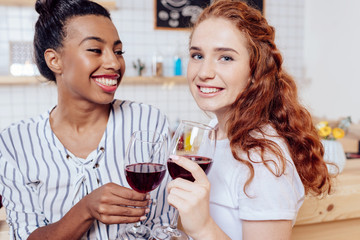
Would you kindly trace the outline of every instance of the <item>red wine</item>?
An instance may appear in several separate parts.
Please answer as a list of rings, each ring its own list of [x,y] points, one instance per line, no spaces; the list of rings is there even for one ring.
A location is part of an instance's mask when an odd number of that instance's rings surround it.
[[[133,164],[126,166],[125,170],[126,178],[130,186],[135,190],[142,193],[146,193],[151,191],[155,189],[160,184],[164,177],[166,169],[164,165],[160,164],[150,163],[136,163],[138,164]]]
[[[195,180],[190,172],[181,167],[175,163],[170,158],[167,162],[168,170],[170,174],[173,179],[180,177],[188,180],[194,182]],[[184,155],[184,157],[196,162],[204,171],[207,175],[211,167],[212,163],[212,159],[206,157],[190,155]]]

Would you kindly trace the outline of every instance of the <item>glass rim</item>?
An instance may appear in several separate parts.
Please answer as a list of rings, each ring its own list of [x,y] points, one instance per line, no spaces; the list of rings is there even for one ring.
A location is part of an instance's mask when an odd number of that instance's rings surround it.
[[[198,122],[187,120],[181,120],[181,123],[186,123],[188,125],[198,127],[202,129],[209,130],[215,130],[215,128],[205,124]]]
[[[151,130],[138,130],[134,131],[131,135],[131,138],[134,138],[136,141],[140,141],[144,143],[152,143],[156,144],[157,143],[161,143],[166,141],[165,135],[157,131]],[[142,132],[154,133],[154,135],[158,135],[159,137],[160,138],[156,141],[148,141],[140,139],[137,137],[136,136],[137,133],[141,133]]]

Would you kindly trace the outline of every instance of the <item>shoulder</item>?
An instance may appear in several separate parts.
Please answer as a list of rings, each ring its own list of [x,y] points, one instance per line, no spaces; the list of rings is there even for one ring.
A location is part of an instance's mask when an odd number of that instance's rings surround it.
[[[151,105],[133,101],[125,100],[114,100],[113,105],[114,114],[116,119],[124,123],[127,122],[131,122],[131,125],[136,126],[141,128],[145,128],[145,126],[150,127],[152,126],[156,128],[160,127],[164,128],[168,128],[169,123],[167,117],[160,109],[156,107]]]
[[[25,119],[12,123],[12,124],[1,131],[0,135],[3,136],[10,132],[18,131],[22,131],[24,128],[29,129],[36,127],[37,125],[42,123],[48,121],[49,117],[49,111],[35,117]]]
[[[269,124],[267,124],[261,127],[257,130],[252,131],[251,134],[254,137],[258,139],[269,139],[276,140],[274,139],[280,138],[280,136],[277,132],[275,128],[271,125]]]
[[[257,139],[262,139],[267,140],[272,142],[278,147],[279,147],[283,154],[287,155],[288,152],[289,154],[288,147],[284,138],[278,134],[275,128],[269,124],[267,124],[260,128],[259,130],[251,132],[251,136]]]
[[[32,135],[30,136],[36,135],[36,132],[40,129],[44,129],[44,127],[48,121],[49,117],[49,111],[35,117],[26,119],[16,122],[12,124],[8,127],[2,130],[0,134],[0,151],[4,152],[4,149],[16,149],[19,144],[21,145],[27,141],[26,136]]]
[[[276,129],[269,125],[265,125],[257,131],[254,131],[250,133],[254,138],[261,140],[265,140],[269,145],[262,150],[258,147],[254,148],[249,151],[252,165],[254,168],[255,172],[260,171],[262,175],[264,170],[266,172],[271,172],[278,176],[285,170],[288,168],[295,168],[294,163],[292,158],[290,152],[289,148],[284,138],[277,133]],[[248,155],[246,153],[242,153],[244,158]],[[263,163],[263,159],[267,163],[265,164]]]
[[[148,110],[152,110],[156,111],[161,112],[160,109],[152,105],[147,104],[139,102],[127,100],[121,100],[115,99],[112,104],[113,107],[115,111],[120,110],[124,111],[128,111],[132,109],[139,109]]]

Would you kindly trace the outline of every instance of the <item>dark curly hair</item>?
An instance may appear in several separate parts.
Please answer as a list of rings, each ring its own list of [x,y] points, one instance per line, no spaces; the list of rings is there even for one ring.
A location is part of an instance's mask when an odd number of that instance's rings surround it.
[[[33,44],[34,44],[34,53],[35,61],[40,72],[44,77],[51,81],[56,81],[54,74],[47,65],[44,56],[45,51],[48,49],[52,49],[56,50],[62,47],[62,43],[66,35],[65,27],[69,19],[76,16],[93,15],[97,15],[106,17],[110,19],[110,13],[102,6],[94,2],[87,0],[37,0],[35,4],[35,10],[40,14],[35,26],[35,32]]]
[[[262,161],[274,175],[279,176],[285,172],[286,160],[278,145],[272,141],[255,137],[250,133],[257,132],[265,134],[262,129],[269,123],[285,141],[300,177],[307,193],[318,195],[331,192],[331,177],[328,172],[327,167],[323,159],[324,150],[314,125],[310,113],[299,103],[296,84],[292,77],[282,69],[282,57],[274,42],[275,34],[274,28],[268,24],[266,20],[258,10],[241,1],[231,0],[218,0],[204,10],[193,27],[193,31],[203,21],[210,18],[223,18],[233,23],[244,35],[247,40],[250,59],[249,63],[251,80],[230,107],[229,116],[226,127],[232,153],[235,159],[243,163],[249,167],[251,174],[244,187],[244,192],[254,177],[254,169],[250,154],[251,150],[260,149]],[[264,159],[267,150],[278,156],[281,161],[274,172],[268,163],[274,161]],[[239,151],[244,151],[251,161],[245,160],[240,157]]]

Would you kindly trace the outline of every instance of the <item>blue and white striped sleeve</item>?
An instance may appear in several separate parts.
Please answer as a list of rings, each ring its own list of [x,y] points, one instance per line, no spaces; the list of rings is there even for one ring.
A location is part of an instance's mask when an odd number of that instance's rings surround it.
[[[10,230],[9,234],[11,239],[27,239],[30,234],[39,227],[46,225],[46,220],[37,204],[38,200],[33,198],[37,195],[33,193],[34,190],[30,187],[26,185],[24,177],[19,170],[13,163],[7,154],[2,154],[0,151],[0,193],[3,197],[3,204],[6,209],[7,223],[9,224]]]

